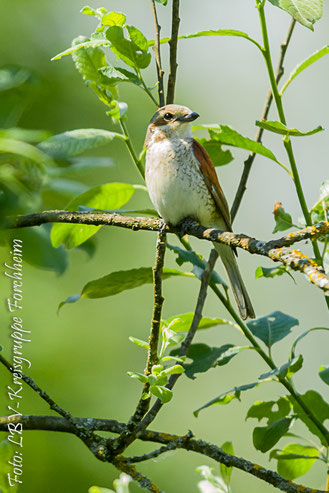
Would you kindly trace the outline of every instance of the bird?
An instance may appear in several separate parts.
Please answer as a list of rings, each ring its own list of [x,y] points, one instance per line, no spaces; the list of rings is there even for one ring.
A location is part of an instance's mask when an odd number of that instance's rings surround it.
[[[207,151],[192,135],[192,123],[200,115],[187,107],[175,104],[169,104],[158,109],[152,117],[148,126],[144,145],[146,149],[145,160],[145,181],[151,201],[158,213],[167,224],[176,226],[184,219],[191,217],[198,221],[203,226],[232,232],[231,219],[228,204],[219,182],[215,168]],[[255,313],[236,261],[236,254],[230,246],[218,243],[214,243],[226,270],[242,320],[255,317]]]

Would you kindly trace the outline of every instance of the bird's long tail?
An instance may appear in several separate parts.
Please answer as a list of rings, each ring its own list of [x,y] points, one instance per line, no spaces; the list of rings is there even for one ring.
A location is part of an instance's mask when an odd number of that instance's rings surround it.
[[[214,246],[219,254],[222,260],[230,281],[234,295],[240,314],[241,318],[244,320],[249,317],[251,318],[255,318],[255,313],[250,299],[245,286],[242,279],[238,266],[234,253],[230,247],[219,243],[214,243]]]

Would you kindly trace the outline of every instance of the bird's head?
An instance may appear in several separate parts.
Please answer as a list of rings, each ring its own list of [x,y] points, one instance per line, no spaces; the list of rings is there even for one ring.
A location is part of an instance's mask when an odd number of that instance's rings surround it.
[[[172,104],[170,104],[158,109],[151,119],[149,126],[149,132],[152,134],[160,133],[167,138],[173,138],[177,137],[182,138],[192,137],[192,122],[199,117],[199,114],[191,111],[188,107]]]

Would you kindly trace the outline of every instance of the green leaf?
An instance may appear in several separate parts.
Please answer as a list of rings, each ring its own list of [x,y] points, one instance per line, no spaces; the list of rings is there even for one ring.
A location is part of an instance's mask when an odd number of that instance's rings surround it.
[[[96,129],[90,128],[88,129],[79,129],[65,132],[51,137],[43,141],[37,146],[41,151],[55,159],[66,160],[69,158],[80,154],[87,150],[93,149],[108,144],[115,138],[119,138],[125,140],[124,136],[120,134],[101,129]]]
[[[273,278],[277,276],[280,276],[286,273],[289,274],[286,265],[283,264],[276,267],[271,268],[267,268],[260,266],[257,267],[255,273],[255,279],[258,279],[262,277],[269,278]]]
[[[295,137],[308,136],[313,135],[325,129],[323,127],[319,126],[312,130],[307,132],[302,132],[294,128],[287,128],[283,123],[276,121],[260,121],[256,120],[256,126],[274,133],[286,136],[297,136]]]
[[[181,365],[175,365],[173,366],[168,368],[163,371],[164,374],[166,375],[177,374],[181,374],[185,371],[183,366]]]
[[[290,15],[298,22],[309,29],[314,30],[313,24],[322,17],[323,12],[322,5],[322,0],[269,0],[273,5],[280,8],[285,11]]]
[[[141,82],[138,77],[134,73],[119,67],[113,67],[110,65],[106,66],[101,68],[100,67],[99,72],[106,78],[109,85],[115,85],[121,82],[128,82],[132,83],[136,85],[141,85]]]
[[[163,404],[168,402],[172,399],[173,395],[172,391],[163,386],[157,385],[151,385],[149,391],[154,395],[160,399]]]
[[[244,347],[235,346],[231,344],[226,344],[218,348],[209,346],[200,342],[195,344],[191,344],[187,354],[188,358],[193,359],[192,363],[184,365],[185,373],[188,378],[195,379],[195,374],[206,372],[211,368],[218,366],[222,366],[228,363],[231,359],[242,351],[248,348]],[[175,349],[171,354],[176,354]]]
[[[176,332],[187,331],[189,330],[194,317],[194,313],[190,312],[192,313],[187,313],[174,316],[164,320],[162,320],[162,325],[168,326],[168,327]],[[228,321],[223,319],[218,318],[202,317],[200,321],[198,326],[198,330],[210,328],[219,325],[230,324],[232,323]]]
[[[271,449],[285,434],[289,429],[294,418],[282,418],[265,427],[256,427],[253,432],[253,441],[254,447],[264,453]]]
[[[279,454],[273,456],[278,460],[277,469],[278,473],[283,477],[290,480],[293,480],[305,474],[310,470],[318,456],[319,452],[316,448],[295,443],[293,443],[284,447]]]
[[[326,46],[321,49],[312,54],[312,55],[296,67],[290,75],[288,79],[283,86],[280,92],[281,96],[287,88],[294,79],[302,72],[312,64],[321,58],[329,53],[329,46]]]
[[[207,264],[207,263],[202,256],[192,251],[189,251],[176,246],[170,245],[172,244],[167,243],[167,247],[172,251],[178,255],[176,261],[178,265],[182,265],[187,262],[191,263],[194,267],[192,271],[200,280],[201,275]],[[211,282],[222,285],[226,288],[228,288],[227,284],[224,282],[217,272],[213,272],[211,278]]]
[[[224,125],[198,125],[193,127],[193,129],[205,129],[212,132],[211,135],[212,140],[220,143],[223,145],[227,145],[239,148],[262,155],[274,161],[287,170],[283,164],[278,161],[272,152],[260,143],[243,136],[231,127]]]
[[[88,489],[88,493],[114,493],[113,490],[109,490],[111,489],[95,486],[93,486]]]
[[[272,378],[277,379],[273,377],[284,378],[290,378],[297,372],[302,368],[303,362],[303,356],[299,354],[299,356],[276,368],[270,371],[263,374],[258,378],[263,379]]]
[[[309,329],[301,334],[301,335],[297,337],[292,346],[290,352],[290,359],[293,359],[295,356],[295,351],[297,343],[311,332],[320,330],[329,331],[329,328],[320,327],[316,327],[316,328]]]
[[[323,221],[326,221],[329,216],[329,180],[326,180],[321,184],[319,197],[317,201],[313,206],[311,210],[312,221],[314,224],[319,223]],[[324,243],[329,241],[329,236],[328,234],[318,239]]]
[[[328,419],[329,413],[329,405],[322,397],[319,393],[313,390],[309,390],[304,394],[299,396],[308,408],[312,410],[313,413],[321,423]],[[308,417],[305,412],[300,406],[294,399],[292,396],[288,396],[293,406],[294,411],[307,427],[309,431],[319,438],[323,446],[327,446],[326,441],[322,434],[314,424]]]
[[[291,215],[285,211],[283,207],[281,202],[277,202],[274,207],[274,211],[273,213],[276,224],[272,234],[274,234],[280,231],[284,231],[294,226]]]
[[[83,49],[86,50],[90,49],[94,49],[102,47],[110,47],[109,41],[102,39],[97,39],[91,40],[88,38],[82,36],[75,39],[71,47],[58,54],[51,59],[51,61],[59,60],[64,56],[71,55],[76,52]],[[95,70],[101,67],[91,67],[92,74],[96,75]],[[80,62],[82,64],[82,58]],[[85,62],[88,63],[88,60]]]
[[[168,1],[169,0],[154,0],[157,2],[165,6],[167,5]]]
[[[69,159],[69,165],[65,167],[58,167],[51,172],[51,176],[61,176],[74,175],[80,177],[82,173],[93,171],[110,167],[114,165],[113,159],[106,157],[84,156],[77,157],[73,157]]]
[[[96,280],[88,282],[82,290],[81,297],[96,299],[115,295],[123,291],[135,288],[147,284],[152,284],[153,280],[153,273],[151,267],[147,267],[143,268],[140,268],[114,272]],[[164,268],[163,271],[162,279],[165,280],[171,277],[181,276],[184,277],[195,277],[190,274],[179,271],[175,269]]]
[[[92,298],[100,298],[114,295],[126,290],[141,286],[145,284],[152,284],[153,280],[153,276],[152,267],[147,268],[142,268],[113,272],[110,274],[94,281],[87,283],[82,290],[81,297]],[[189,274],[173,269],[164,268],[162,278],[164,280],[174,276],[190,276]]]
[[[295,318],[285,314],[279,311],[275,311],[268,315],[248,322],[247,325],[253,334],[260,339],[269,347],[286,337],[291,331],[292,327],[299,325],[299,321]]]
[[[150,64],[151,60],[151,54],[146,51],[141,50],[141,49],[134,41],[126,39],[124,36],[124,29],[120,26],[110,26],[106,32],[106,38],[110,41],[111,45],[111,50],[128,65],[137,69],[144,69]],[[137,36],[135,31],[131,36],[135,39],[140,43],[143,44],[141,37]]]
[[[147,52],[149,47],[148,42],[146,38],[141,31],[136,28],[135,26],[131,25],[127,25],[126,28],[128,32],[130,40],[142,51]]]
[[[102,67],[106,64],[106,58],[104,53],[100,47],[84,47],[72,53],[72,58],[76,68],[82,77],[84,81],[88,82],[92,81],[100,85],[102,81],[101,75],[97,70]],[[80,45],[82,40],[84,42],[89,40],[82,37],[73,40],[73,45]]]
[[[220,464],[220,469],[221,475],[226,485],[229,486],[231,481],[231,477],[233,469],[233,467],[228,467],[221,463]],[[220,448],[226,453],[231,454],[229,455],[234,455],[234,450],[233,445],[231,441],[227,441],[222,444]]]
[[[130,377],[138,380],[142,383],[147,383],[148,381],[148,377],[145,375],[141,373],[131,372],[129,371],[127,372]]]
[[[289,415],[292,407],[291,403],[287,397],[281,397],[276,401],[258,401],[253,404],[249,409],[247,413],[246,420],[249,418],[257,418],[259,421],[263,419],[267,419],[267,424],[271,424],[280,419],[285,417]]]
[[[241,37],[246,39],[254,44],[261,50],[262,50],[261,46],[257,41],[250,37],[244,32],[239,31],[235,30],[227,30],[219,29],[217,30],[206,30],[186,35],[182,35],[178,37],[179,40],[203,37],[216,36],[226,36]],[[170,42],[170,38],[163,38],[160,42],[161,44]],[[154,41],[149,41],[149,45],[152,46],[154,45]]]
[[[41,171],[45,171],[45,167],[52,167],[56,165],[48,156],[43,150],[40,144],[36,147],[28,143],[19,140],[7,139],[0,139],[0,153],[8,153],[13,154],[31,161],[37,165]]]
[[[109,183],[91,189],[75,198],[67,205],[66,210],[72,211],[77,210],[79,205],[83,205],[100,209],[115,208],[119,208],[129,201],[134,192],[134,186],[129,184],[119,183]],[[68,249],[73,248],[84,242],[96,233],[102,226],[97,226],[78,224],[62,224],[58,223],[53,225],[51,233],[51,239],[52,245],[56,248],[62,244]]]
[[[112,12],[107,13],[103,15],[101,21],[103,26],[116,26],[116,25],[120,26],[124,25],[126,21],[126,17],[125,14],[118,12],[110,11]]]
[[[142,340],[135,338],[131,336],[130,335],[129,340],[132,342],[136,345],[143,348],[148,350],[149,346],[150,345],[146,342]]]
[[[229,163],[234,159],[232,153],[228,150],[222,150],[222,144],[216,140],[211,139],[211,131],[209,131],[210,139],[202,138],[195,139],[205,148],[209,155],[211,160],[215,166],[221,166],[225,165]]]
[[[320,366],[319,371],[319,375],[320,377],[323,381],[325,383],[328,385],[329,385],[329,366]]]
[[[230,403],[234,399],[240,400],[241,391],[243,392],[254,388],[265,382],[269,382],[273,379],[269,378],[248,384],[236,387],[219,395],[192,413],[197,417],[200,411],[209,407],[213,405],[225,405]]]

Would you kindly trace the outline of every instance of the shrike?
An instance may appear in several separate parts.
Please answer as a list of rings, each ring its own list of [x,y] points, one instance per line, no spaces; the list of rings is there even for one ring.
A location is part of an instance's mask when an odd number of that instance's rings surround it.
[[[192,217],[199,221],[201,225],[227,231],[232,231],[230,214],[227,202],[218,180],[214,166],[207,152],[202,145],[192,138],[192,122],[200,116],[185,106],[170,104],[159,109],[153,116],[148,127],[145,143],[146,150],[146,160],[145,177],[149,194],[155,208],[164,221],[175,226],[184,218]],[[254,318],[255,314],[251,302],[239,271],[234,252],[230,247],[216,242],[214,245],[224,263],[242,319],[249,317]]]

